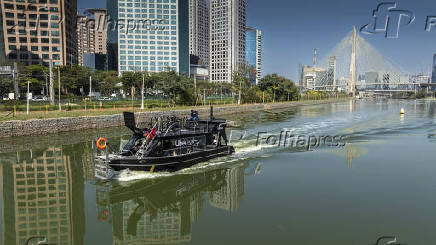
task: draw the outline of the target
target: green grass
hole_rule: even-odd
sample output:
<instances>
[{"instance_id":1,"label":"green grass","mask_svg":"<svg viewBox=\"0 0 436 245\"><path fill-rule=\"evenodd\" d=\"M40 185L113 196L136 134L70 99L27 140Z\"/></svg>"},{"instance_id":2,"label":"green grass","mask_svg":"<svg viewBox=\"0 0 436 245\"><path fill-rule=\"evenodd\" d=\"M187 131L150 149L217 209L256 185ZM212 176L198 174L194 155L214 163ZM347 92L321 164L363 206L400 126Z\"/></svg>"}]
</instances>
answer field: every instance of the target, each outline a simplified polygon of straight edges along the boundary
<instances>
[{"instance_id":1,"label":"green grass","mask_svg":"<svg viewBox=\"0 0 436 245\"><path fill-rule=\"evenodd\" d=\"M133 110L131 102L127 103L129 101L106 101L102 102L102 106L100 109L99 102L93 102L81 103L74 106L62 106L62 111L59 111L58 105L47 105L46 103L32 102L28 116L26 112L26 104L20 104L16 106L15 116L13 116L13 105L8 105L0 104L0 116L0 121L20 120L39 119L69 117L92 116L107 115L120 114L124 111L144 112L151 111L165 111L185 109L190 109L194 107L190 105L180 105L173 107L168 106L167 101L151 101L151 100L144 103L145 110L140 109L141 102L135 101ZM209 105L220 106L231 106L237 104L233 104L231 99L221 101L218 99L216 100L207 100L207 106L198 106L194 108L208 107ZM316 99L314 100L328 100L328 98ZM311 100L300 100L303 101L313 101ZM233 103L237 103L236 99ZM46 104L48 109L46 112Z\"/></svg>"},{"instance_id":2,"label":"green grass","mask_svg":"<svg viewBox=\"0 0 436 245\"><path fill-rule=\"evenodd\" d=\"M26 111L26 105L22 105L16 106L15 116L13 116L13 106L6 108L5 106L0 112L0 121L19 120L39 119L52 118L68 117L91 116L107 115L120 114L124 111L144 112L151 111L164 111L186 109L194 108L191 106L180 105L176 106L168 106L167 101L148 103L144 103L144 110L140 110L141 103L134 102L134 107L132 110L132 103L111 103L111 101L103 101L100 109L100 102L89 102L73 106L62 105L62 111L59 111L59 105L47 105L48 110L46 110L45 104L40 106L33 104L30 106L29 115ZM217 105L231 105L231 101L217 101L214 103L210 101L207 101L208 104ZM200 108L204 106L196 106Z\"/></svg>"}]
</instances>

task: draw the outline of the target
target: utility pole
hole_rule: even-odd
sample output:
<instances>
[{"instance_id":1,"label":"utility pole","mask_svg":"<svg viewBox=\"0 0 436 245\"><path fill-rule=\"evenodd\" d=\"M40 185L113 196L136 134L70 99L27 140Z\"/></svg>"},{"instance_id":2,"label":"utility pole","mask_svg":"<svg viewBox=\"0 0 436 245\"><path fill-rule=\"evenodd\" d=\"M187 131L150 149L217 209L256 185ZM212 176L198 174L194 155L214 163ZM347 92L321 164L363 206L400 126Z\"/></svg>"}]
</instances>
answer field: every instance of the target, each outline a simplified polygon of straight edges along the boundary
<instances>
[{"instance_id":1,"label":"utility pole","mask_svg":"<svg viewBox=\"0 0 436 245\"><path fill-rule=\"evenodd\" d=\"M143 71L142 76L142 84L141 99L141 110L144 110L144 91L145 79L145 75Z\"/></svg>"},{"instance_id":2,"label":"utility pole","mask_svg":"<svg viewBox=\"0 0 436 245\"><path fill-rule=\"evenodd\" d=\"M30 83L28 79L27 84L27 104L26 113L28 116L29 112L29 105L30 89Z\"/></svg>"},{"instance_id":3,"label":"utility pole","mask_svg":"<svg viewBox=\"0 0 436 245\"><path fill-rule=\"evenodd\" d=\"M241 80L239 80L239 92L238 101L238 105L242 104L241 103Z\"/></svg>"},{"instance_id":4,"label":"utility pole","mask_svg":"<svg viewBox=\"0 0 436 245\"><path fill-rule=\"evenodd\" d=\"M131 89L131 93L132 107L132 111L134 111L134 95L135 89L134 88L136 87L132 86Z\"/></svg>"},{"instance_id":5,"label":"utility pole","mask_svg":"<svg viewBox=\"0 0 436 245\"><path fill-rule=\"evenodd\" d=\"M203 92L204 92L203 96L203 100L204 100L203 104L206 105L206 97L205 90L206 90L204 87Z\"/></svg>"},{"instance_id":6,"label":"utility pole","mask_svg":"<svg viewBox=\"0 0 436 245\"><path fill-rule=\"evenodd\" d=\"M89 97L93 96L92 95L92 77L90 74L89 79Z\"/></svg>"},{"instance_id":7,"label":"utility pole","mask_svg":"<svg viewBox=\"0 0 436 245\"><path fill-rule=\"evenodd\" d=\"M194 89L195 101L195 105L197 105L198 98L197 91L197 87L196 74L194 74Z\"/></svg>"},{"instance_id":8,"label":"utility pole","mask_svg":"<svg viewBox=\"0 0 436 245\"><path fill-rule=\"evenodd\" d=\"M48 95L48 85L47 78L47 74L46 73L44 74L45 78L45 92L44 96Z\"/></svg>"},{"instance_id":9,"label":"utility pole","mask_svg":"<svg viewBox=\"0 0 436 245\"><path fill-rule=\"evenodd\" d=\"M59 107L59 111L63 110L61 108L61 87L60 72L60 67L58 67L58 97Z\"/></svg>"},{"instance_id":10,"label":"utility pole","mask_svg":"<svg viewBox=\"0 0 436 245\"><path fill-rule=\"evenodd\" d=\"M54 89L53 74L53 70L52 72L53 67L52 60L50 60L49 63L49 74L50 80L49 78L49 83L50 91L49 89L50 101L50 105L54 105Z\"/></svg>"}]
</instances>

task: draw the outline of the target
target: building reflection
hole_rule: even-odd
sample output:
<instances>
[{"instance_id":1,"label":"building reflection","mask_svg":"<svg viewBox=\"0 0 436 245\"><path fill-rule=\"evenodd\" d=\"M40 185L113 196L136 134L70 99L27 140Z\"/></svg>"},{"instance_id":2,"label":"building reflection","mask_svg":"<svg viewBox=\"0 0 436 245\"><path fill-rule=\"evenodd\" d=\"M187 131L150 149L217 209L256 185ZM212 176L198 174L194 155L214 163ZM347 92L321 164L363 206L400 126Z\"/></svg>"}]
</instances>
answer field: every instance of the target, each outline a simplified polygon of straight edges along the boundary
<instances>
[{"instance_id":1,"label":"building reflection","mask_svg":"<svg viewBox=\"0 0 436 245\"><path fill-rule=\"evenodd\" d=\"M28 238L34 236L46 236L47 242L55 244L83 244L84 220L83 205L83 181L77 178L73 178L73 171L69 155L64 153L62 148L52 147L42 151L17 153L17 163L2 163L0 172L2 183L1 187L3 204L2 206L3 244L25 244Z\"/></svg>"},{"instance_id":2,"label":"building reflection","mask_svg":"<svg viewBox=\"0 0 436 245\"><path fill-rule=\"evenodd\" d=\"M186 175L176 175L171 177L154 180L145 180L126 186L117 185L97 186L97 209L99 213L99 219L103 221L101 214L111 214L109 219L112 224L115 245L134 244L177 244L191 241L192 223L199 219L205 203L207 193L209 197L209 202L211 206L226 210L233 211L239 207L244 193L244 171L248 165L242 165L228 169L223 169L202 173Z\"/></svg>"},{"instance_id":3,"label":"building reflection","mask_svg":"<svg viewBox=\"0 0 436 245\"><path fill-rule=\"evenodd\" d=\"M244 168L234 168L228 170L226 176L225 175L226 184L222 186L218 190L210 192L209 197L209 202L211 206L222 209L230 211L235 211L238 209L243 198L244 190Z\"/></svg>"}]
</instances>

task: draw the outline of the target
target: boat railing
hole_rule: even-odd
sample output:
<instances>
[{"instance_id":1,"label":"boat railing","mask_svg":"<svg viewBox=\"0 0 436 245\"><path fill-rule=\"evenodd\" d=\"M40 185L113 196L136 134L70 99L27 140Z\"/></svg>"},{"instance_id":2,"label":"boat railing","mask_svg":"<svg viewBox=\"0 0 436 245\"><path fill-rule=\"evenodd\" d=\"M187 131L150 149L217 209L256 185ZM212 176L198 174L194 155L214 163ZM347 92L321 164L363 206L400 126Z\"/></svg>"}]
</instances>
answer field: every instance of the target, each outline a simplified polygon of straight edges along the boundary
<instances>
[{"instance_id":1,"label":"boat railing","mask_svg":"<svg viewBox=\"0 0 436 245\"><path fill-rule=\"evenodd\" d=\"M170 149L164 150L162 151L163 155L170 156L175 156L179 155L186 154L193 152L194 148L192 145L187 145L189 146L183 146Z\"/></svg>"},{"instance_id":2,"label":"boat railing","mask_svg":"<svg viewBox=\"0 0 436 245\"><path fill-rule=\"evenodd\" d=\"M108 145L102 150L97 149L96 145L96 141L94 141L93 145L92 143L94 154L94 167L95 177L99 179L109 179L113 177L114 171L110 168L108 163L109 161L109 147ZM99 152L103 154L99 155Z\"/></svg>"}]
</instances>

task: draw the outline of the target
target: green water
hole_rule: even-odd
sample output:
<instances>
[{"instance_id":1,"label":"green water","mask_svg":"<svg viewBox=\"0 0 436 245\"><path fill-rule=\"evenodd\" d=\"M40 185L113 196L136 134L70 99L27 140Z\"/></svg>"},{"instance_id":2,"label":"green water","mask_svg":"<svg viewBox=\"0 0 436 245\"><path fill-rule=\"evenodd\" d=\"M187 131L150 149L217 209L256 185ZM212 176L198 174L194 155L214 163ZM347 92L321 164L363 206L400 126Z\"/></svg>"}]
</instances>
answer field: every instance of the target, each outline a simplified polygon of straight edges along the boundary
<instances>
[{"instance_id":1,"label":"green water","mask_svg":"<svg viewBox=\"0 0 436 245\"><path fill-rule=\"evenodd\" d=\"M123 128L115 128L0 140L0 210L0 244L24 244L30 236L44 236L50 244L297 244L372 245L381 236L397 236L397 244L426 245L436 243L436 135L436 101L363 101L359 101L300 107L287 110L239 114L229 117L240 126L233 129L232 137L236 152L234 156L214 160L176 173L131 173L109 182L98 181L93 177L92 140L101 136L107 137L113 149L118 148L122 139L128 138L129 131ZM344 136L345 147L322 144L308 152L305 147L290 146L255 145L260 131L264 138L287 131L305 136ZM403 106L406 112L405 117L398 114ZM36 244L40 239L35 237L30 244ZM385 239L378 244L386 244L390 239ZM238 136L246 132L242 140Z\"/></svg>"}]
</instances>

